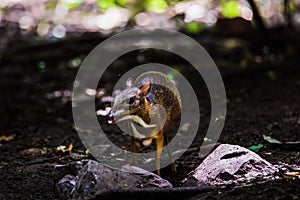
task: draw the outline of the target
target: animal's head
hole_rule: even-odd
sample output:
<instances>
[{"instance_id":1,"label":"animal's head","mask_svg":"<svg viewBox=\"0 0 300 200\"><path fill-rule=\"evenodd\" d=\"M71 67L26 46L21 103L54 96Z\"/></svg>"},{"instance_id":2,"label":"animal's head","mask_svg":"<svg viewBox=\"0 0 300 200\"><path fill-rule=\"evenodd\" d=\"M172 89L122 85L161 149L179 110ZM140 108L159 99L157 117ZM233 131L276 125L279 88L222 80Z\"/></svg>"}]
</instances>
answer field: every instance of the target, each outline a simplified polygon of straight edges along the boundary
<instances>
[{"instance_id":1,"label":"animal's head","mask_svg":"<svg viewBox=\"0 0 300 200\"><path fill-rule=\"evenodd\" d=\"M114 103L111 110L108 115L108 122L111 124L130 119L144 127L147 127L150 122L149 112L151 108L151 100L149 97L151 85L151 81L148 81L139 88L133 86L132 80L128 80L126 84L127 84L127 88L119 93L115 98Z\"/></svg>"}]
</instances>

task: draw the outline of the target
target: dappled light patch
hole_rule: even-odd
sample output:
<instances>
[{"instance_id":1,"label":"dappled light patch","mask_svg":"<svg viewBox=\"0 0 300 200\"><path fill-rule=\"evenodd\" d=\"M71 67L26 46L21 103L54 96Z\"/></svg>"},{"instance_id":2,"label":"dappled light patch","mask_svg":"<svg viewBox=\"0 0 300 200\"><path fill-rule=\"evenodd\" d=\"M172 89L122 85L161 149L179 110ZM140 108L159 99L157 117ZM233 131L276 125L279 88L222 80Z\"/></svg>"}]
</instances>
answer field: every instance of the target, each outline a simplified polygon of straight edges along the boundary
<instances>
[{"instance_id":1,"label":"dappled light patch","mask_svg":"<svg viewBox=\"0 0 300 200\"><path fill-rule=\"evenodd\" d=\"M197 22L202 27L208 28L214 26L219 18L233 19L238 17L250 21L254 19L253 9L246 0L215 1L205 0L173 1L157 0L134 1L124 0L46 0L37 2L21 0L13 1L4 0L0 2L0 24L4 25L8 22L17 23L22 30L26 32L31 31L36 31L39 37L50 37L63 38L67 33L78 32L101 32L105 33L122 29L126 27L132 28L136 25L139 27L155 27L177 29L181 29L187 24L189 32L194 33L201 31L199 28L195 32L195 24L192 29L188 23ZM291 20L296 27L300 25L299 8L300 2L294 1L287 6L280 0L271 1L258 1L254 1L263 20L265 25L269 28L287 25ZM285 12L288 8L291 12L288 20ZM180 20L183 15L183 21Z\"/></svg>"}]
</instances>

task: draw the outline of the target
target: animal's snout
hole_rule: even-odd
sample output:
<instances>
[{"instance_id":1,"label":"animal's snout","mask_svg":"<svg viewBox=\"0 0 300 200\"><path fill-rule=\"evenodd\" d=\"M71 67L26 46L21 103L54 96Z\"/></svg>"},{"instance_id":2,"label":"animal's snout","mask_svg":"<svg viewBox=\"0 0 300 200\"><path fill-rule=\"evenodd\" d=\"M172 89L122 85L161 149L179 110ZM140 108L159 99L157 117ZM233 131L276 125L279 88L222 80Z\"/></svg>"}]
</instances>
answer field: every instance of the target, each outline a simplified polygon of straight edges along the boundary
<instances>
[{"instance_id":1,"label":"animal's snout","mask_svg":"<svg viewBox=\"0 0 300 200\"><path fill-rule=\"evenodd\" d=\"M115 121L112 109L111 109L107 115L108 123L110 124L114 124L115 122Z\"/></svg>"}]
</instances>

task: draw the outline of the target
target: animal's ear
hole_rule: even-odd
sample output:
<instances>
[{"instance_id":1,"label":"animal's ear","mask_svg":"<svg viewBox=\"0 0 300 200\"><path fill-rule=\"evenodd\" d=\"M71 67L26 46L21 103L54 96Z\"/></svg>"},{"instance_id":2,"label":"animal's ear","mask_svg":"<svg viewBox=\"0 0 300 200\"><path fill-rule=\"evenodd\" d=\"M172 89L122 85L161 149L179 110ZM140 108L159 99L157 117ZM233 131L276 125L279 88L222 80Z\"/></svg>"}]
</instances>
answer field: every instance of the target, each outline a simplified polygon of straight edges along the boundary
<instances>
[{"instance_id":1,"label":"animal's ear","mask_svg":"<svg viewBox=\"0 0 300 200\"><path fill-rule=\"evenodd\" d=\"M133 79L132 78L128 78L126 82L126 84L127 88L131 88L133 85Z\"/></svg>"},{"instance_id":2,"label":"animal's ear","mask_svg":"<svg viewBox=\"0 0 300 200\"><path fill-rule=\"evenodd\" d=\"M139 94L141 96L146 96L147 95L149 91L151 86L151 82L149 81L147 81L141 88Z\"/></svg>"}]
</instances>

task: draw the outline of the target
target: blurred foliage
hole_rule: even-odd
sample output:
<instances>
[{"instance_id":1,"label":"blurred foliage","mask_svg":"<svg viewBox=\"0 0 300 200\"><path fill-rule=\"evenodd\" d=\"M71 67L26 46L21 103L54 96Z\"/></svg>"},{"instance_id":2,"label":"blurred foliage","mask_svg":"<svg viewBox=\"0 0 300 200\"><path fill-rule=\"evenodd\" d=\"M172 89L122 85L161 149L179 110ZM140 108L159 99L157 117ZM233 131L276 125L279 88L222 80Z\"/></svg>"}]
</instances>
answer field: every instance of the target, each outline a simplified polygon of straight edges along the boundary
<instances>
[{"instance_id":1,"label":"blurred foliage","mask_svg":"<svg viewBox=\"0 0 300 200\"><path fill-rule=\"evenodd\" d=\"M160 13L165 12L166 8L167 10L168 5L166 1L164 0L145 0L143 4L146 10L153 12L155 12Z\"/></svg>"},{"instance_id":2,"label":"blurred foliage","mask_svg":"<svg viewBox=\"0 0 300 200\"><path fill-rule=\"evenodd\" d=\"M251 22L253 18L253 12L247 0L42 0L38 1L18 0L0 0L0 26L5 26L8 22L17 23L24 33L29 32L36 31L39 36L60 38L65 36L69 32L108 32L125 28L140 27L153 27L177 29L184 29L191 33L196 34L207 28L214 26L218 20L224 18L233 19L238 17ZM286 10L289 10L292 22L295 27L300 26L300 0L254 0L257 6L267 28L272 27L281 26L287 24Z\"/></svg>"},{"instance_id":3,"label":"blurred foliage","mask_svg":"<svg viewBox=\"0 0 300 200\"><path fill-rule=\"evenodd\" d=\"M80 5L83 1L84 0L63 0L61 1L63 6L68 7L66 8L70 9L74 8Z\"/></svg>"},{"instance_id":4,"label":"blurred foliage","mask_svg":"<svg viewBox=\"0 0 300 200\"><path fill-rule=\"evenodd\" d=\"M118 7L115 1L116 0L97 0L97 5L104 11L105 11L112 7Z\"/></svg>"},{"instance_id":5,"label":"blurred foliage","mask_svg":"<svg viewBox=\"0 0 300 200\"><path fill-rule=\"evenodd\" d=\"M203 27L200 23L194 22L189 22L191 23L187 23L187 27L186 28L189 33L193 34L197 34L201 32L203 28Z\"/></svg>"},{"instance_id":6,"label":"blurred foliage","mask_svg":"<svg viewBox=\"0 0 300 200\"><path fill-rule=\"evenodd\" d=\"M221 13L224 17L229 18L234 18L239 16L240 15L239 12L239 5L237 1L232 1L233 0L229 1L223 1L220 6L221 8Z\"/></svg>"}]
</instances>

